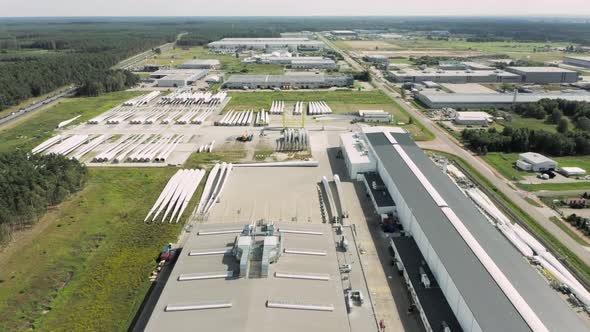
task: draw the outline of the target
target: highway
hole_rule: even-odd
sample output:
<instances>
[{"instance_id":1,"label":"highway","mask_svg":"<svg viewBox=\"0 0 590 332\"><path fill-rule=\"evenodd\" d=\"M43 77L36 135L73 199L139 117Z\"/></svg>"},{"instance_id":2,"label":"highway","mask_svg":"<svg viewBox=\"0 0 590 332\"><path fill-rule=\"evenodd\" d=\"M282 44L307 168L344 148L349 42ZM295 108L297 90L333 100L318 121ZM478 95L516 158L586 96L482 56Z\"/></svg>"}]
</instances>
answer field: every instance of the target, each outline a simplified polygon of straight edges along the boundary
<instances>
[{"instance_id":1,"label":"highway","mask_svg":"<svg viewBox=\"0 0 590 332\"><path fill-rule=\"evenodd\" d=\"M48 98L47 99L38 101L27 106L19 110L0 118L0 127L4 126L28 114L31 114L41 109L46 106L54 104L63 98L69 97L75 95L77 88L71 88L71 89Z\"/></svg>"},{"instance_id":2,"label":"highway","mask_svg":"<svg viewBox=\"0 0 590 332\"><path fill-rule=\"evenodd\" d=\"M137 64L150 58L158 54L154 50L158 48L163 52L168 50L172 48L176 43L183 35L188 34L185 32L179 34L174 42L166 43L154 48L144 52L123 60L113 67L115 69L129 69Z\"/></svg>"},{"instance_id":3,"label":"highway","mask_svg":"<svg viewBox=\"0 0 590 332\"><path fill-rule=\"evenodd\" d=\"M524 198L533 198L532 194L512 187L509 181L496 171L481 158L464 149L460 142L430 120L423 113L401 98L399 94L386 87L390 85L381 75L373 75L373 84L379 89L395 101L407 112L434 134L435 140L424 142L417 142L421 148L441 151L453 154L461 158L476 169L502 193L521 209L525 211L570 250L586 263L590 265L590 248L580 245L551 221L549 218L553 216L559 217L558 213L546 206L536 207L527 202ZM353 59L346 53L318 33L318 38L323 41L336 51L340 53L353 69L364 70L363 66Z\"/></svg>"}]
</instances>

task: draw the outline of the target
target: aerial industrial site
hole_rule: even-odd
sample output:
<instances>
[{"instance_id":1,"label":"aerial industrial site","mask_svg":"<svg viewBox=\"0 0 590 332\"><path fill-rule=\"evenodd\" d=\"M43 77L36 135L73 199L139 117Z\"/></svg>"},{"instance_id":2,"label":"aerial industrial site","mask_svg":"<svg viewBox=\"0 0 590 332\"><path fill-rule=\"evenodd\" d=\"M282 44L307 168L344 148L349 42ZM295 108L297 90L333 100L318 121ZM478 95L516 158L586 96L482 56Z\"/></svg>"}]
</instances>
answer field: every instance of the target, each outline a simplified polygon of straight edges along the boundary
<instances>
[{"instance_id":1,"label":"aerial industrial site","mask_svg":"<svg viewBox=\"0 0 590 332\"><path fill-rule=\"evenodd\" d=\"M483 42L464 31L387 27L387 21L374 28L341 24L329 29L297 25L301 30L238 33L226 29L205 39L188 23L161 44L117 58L101 86L86 82L67 85L41 99L21 101L0 116L0 152L14 155L0 158L11 197L29 197L23 202L0 201L8 212L0 215L2 241L0 291L0 330L261 331L590 331L590 230L588 161L590 121L590 44L510 40ZM6 40L6 54L17 55ZM51 200L33 209L41 197ZM128 82L114 89L125 74ZM11 180L21 175L30 180Z\"/></svg>"}]
</instances>

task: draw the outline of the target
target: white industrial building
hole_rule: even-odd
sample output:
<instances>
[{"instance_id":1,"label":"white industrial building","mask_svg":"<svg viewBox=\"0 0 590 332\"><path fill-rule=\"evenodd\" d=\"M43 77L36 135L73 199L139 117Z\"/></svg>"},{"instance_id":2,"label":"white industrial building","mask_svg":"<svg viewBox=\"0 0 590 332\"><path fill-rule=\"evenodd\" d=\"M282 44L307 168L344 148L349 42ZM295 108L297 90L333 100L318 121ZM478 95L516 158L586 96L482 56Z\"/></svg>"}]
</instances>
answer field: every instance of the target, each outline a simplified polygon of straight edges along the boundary
<instances>
[{"instance_id":1,"label":"white industrial building","mask_svg":"<svg viewBox=\"0 0 590 332\"><path fill-rule=\"evenodd\" d=\"M585 101L590 102L590 93L585 92L575 93L530 93L523 94L501 93L445 93L426 91L420 91L415 94L415 98L425 105L428 108L467 108L476 109L481 108L509 106L520 103L532 103L537 102L543 99L560 99L574 101Z\"/></svg>"},{"instance_id":2,"label":"white industrial building","mask_svg":"<svg viewBox=\"0 0 590 332\"><path fill-rule=\"evenodd\" d=\"M298 32L286 32L280 33L281 37L284 38L306 38L311 39L315 37L314 33L310 31L302 31Z\"/></svg>"},{"instance_id":3,"label":"white industrial building","mask_svg":"<svg viewBox=\"0 0 590 332\"><path fill-rule=\"evenodd\" d=\"M350 75L342 74L329 75L321 74L313 74L299 73L290 75L234 75L228 78L223 85L224 88L233 89L294 89L309 89L339 87L352 87L354 83L354 79Z\"/></svg>"},{"instance_id":4,"label":"white industrial building","mask_svg":"<svg viewBox=\"0 0 590 332\"><path fill-rule=\"evenodd\" d=\"M441 325L433 325L429 319L431 315L444 310L445 306L432 307L428 302L430 298L423 293L430 290L441 292L462 330L468 332L497 331L584 331L588 328L557 292L550 287L545 279L497 229L458 186L421 150L403 129L388 127L367 127L360 133L345 134L341 136L342 150L351 179L362 179L365 172L376 172L395 203L396 213L406 235L398 238L392 236L392 246L395 252L396 265L402 270L407 281L410 275L418 275L418 281L408 288L428 332L441 330ZM410 265L411 260L418 261Z\"/></svg>"},{"instance_id":5,"label":"white industrial building","mask_svg":"<svg viewBox=\"0 0 590 332\"><path fill-rule=\"evenodd\" d=\"M157 86L162 87L182 87L193 83L203 78L208 74L208 70L200 69L170 69L166 70L159 70L151 74L150 77L158 79Z\"/></svg>"},{"instance_id":6,"label":"white industrial building","mask_svg":"<svg viewBox=\"0 0 590 332\"><path fill-rule=\"evenodd\" d=\"M573 176L578 176L585 175L587 171L579 167L560 167L560 168L556 170L563 175L568 177Z\"/></svg>"},{"instance_id":7,"label":"white industrial building","mask_svg":"<svg viewBox=\"0 0 590 332\"><path fill-rule=\"evenodd\" d=\"M354 31L350 30L334 30L330 31L330 34L334 36L347 37L354 37L358 35L358 33Z\"/></svg>"},{"instance_id":8,"label":"white industrial building","mask_svg":"<svg viewBox=\"0 0 590 332\"><path fill-rule=\"evenodd\" d=\"M424 81L430 81L438 83L516 83L520 82L520 76L515 74L500 70L450 70L422 70L404 69L406 70L394 71L390 71L390 79L396 82L403 83L420 83Z\"/></svg>"},{"instance_id":9,"label":"white industrial building","mask_svg":"<svg viewBox=\"0 0 590 332\"><path fill-rule=\"evenodd\" d=\"M290 67L294 69L319 69L334 70L338 69L338 66L334 60L325 58L317 59L309 59L305 57L295 57L291 59Z\"/></svg>"},{"instance_id":10,"label":"white industrial building","mask_svg":"<svg viewBox=\"0 0 590 332\"><path fill-rule=\"evenodd\" d=\"M493 117L489 113L478 111L466 111L462 112L455 112L455 116L453 120L456 124L465 125L477 125L486 126L493 121Z\"/></svg>"},{"instance_id":11,"label":"white industrial building","mask_svg":"<svg viewBox=\"0 0 590 332\"><path fill-rule=\"evenodd\" d=\"M392 114L383 110L360 110L359 109L358 114L361 119L361 121L369 123L390 123L394 120Z\"/></svg>"},{"instance_id":12,"label":"white industrial building","mask_svg":"<svg viewBox=\"0 0 590 332\"><path fill-rule=\"evenodd\" d=\"M288 49L291 51L315 51L324 49L326 46L322 41L310 40L307 38L225 38L221 40L213 42L208 44L208 48L228 50L247 49L270 50L277 49Z\"/></svg>"},{"instance_id":13,"label":"white industrial building","mask_svg":"<svg viewBox=\"0 0 590 332\"><path fill-rule=\"evenodd\" d=\"M564 57L563 59L563 63L569 65L590 68L590 57Z\"/></svg>"},{"instance_id":14,"label":"white industrial building","mask_svg":"<svg viewBox=\"0 0 590 332\"><path fill-rule=\"evenodd\" d=\"M519 75L521 78L521 82L526 83L574 83L578 81L579 77L578 73L576 71L555 67L507 67L506 71Z\"/></svg>"},{"instance_id":15,"label":"white industrial building","mask_svg":"<svg viewBox=\"0 0 590 332\"><path fill-rule=\"evenodd\" d=\"M466 61L462 62L456 61L440 61L438 68L444 70L483 70L492 71L496 68L481 63L475 62Z\"/></svg>"},{"instance_id":16,"label":"white industrial building","mask_svg":"<svg viewBox=\"0 0 590 332\"><path fill-rule=\"evenodd\" d=\"M542 171L555 170L557 167L557 162L549 158L538 153L530 152L519 154L519 158L516 163L517 167L525 171L542 172Z\"/></svg>"},{"instance_id":17,"label":"white industrial building","mask_svg":"<svg viewBox=\"0 0 590 332\"><path fill-rule=\"evenodd\" d=\"M217 68L220 64L220 61L216 59L195 59L182 63L182 64L178 66L178 68L185 69L213 69Z\"/></svg>"}]
</instances>

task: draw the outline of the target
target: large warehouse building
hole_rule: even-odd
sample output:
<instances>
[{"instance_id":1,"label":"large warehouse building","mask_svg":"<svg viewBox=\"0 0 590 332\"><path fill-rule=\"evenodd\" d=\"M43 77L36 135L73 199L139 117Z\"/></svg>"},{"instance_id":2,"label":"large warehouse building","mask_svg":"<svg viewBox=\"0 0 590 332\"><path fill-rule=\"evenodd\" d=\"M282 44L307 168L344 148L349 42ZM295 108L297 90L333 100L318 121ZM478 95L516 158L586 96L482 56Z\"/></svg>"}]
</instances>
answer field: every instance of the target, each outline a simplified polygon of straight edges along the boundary
<instances>
[{"instance_id":1,"label":"large warehouse building","mask_svg":"<svg viewBox=\"0 0 590 332\"><path fill-rule=\"evenodd\" d=\"M375 165L374 171L378 173L395 203L398 218L407 236L415 241L392 241L397 261L401 263L405 276L415 272L404 269L416 269L420 262L408 265L419 249L422 264L426 263L461 326L464 331L585 331L588 327L538 272L504 236L488 220L469 198L428 157L401 128L371 127L358 134L363 142L369 162L360 157L359 161L368 166ZM430 283L416 283L410 292L414 298ZM354 179L363 174L351 174L360 170L364 171L369 167L357 168L349 166L350 176ZM442 330L440 326L432 326L432 330ZM422 307L422 302L418 299L417 308ZM347 161L347 166L355 161Z\"/></svg>"},{"instance_id":2,"label":"large warehouse building","mask_svg":"<svg viewBox=\"0 0 590 332\"><path fill-rule=\"evenodd\" d=\"M221 40L213 42L208 44L208 48L217 49L233 50L238 49L257 49L261 50L284 49L288 49L292 51L315 51L324 49L326 46L322 41L310 40L307 38L225 38Z\"/></svg>"},{"instance_id":3,"label":"large warehouse building","mask_svg":"<svg viewBox=\"0 0 590 332\"><path fill-rule=\"evenodd\" d=\"M443 93L435 92L421 91L415 94L415 98L425 105L428 108L470 108L474 109L483 108L509 106L518 103L530 103L537 102L543 99L559 99L575 101L585 101L590 102L590 93L583 92L577 93L543 93L521 94L516 95L512 94L488 93Z\"/></svg>"},{"instance_id":4,"label":"large warehouse building","mask_svg":"<svg viewBox=\"0 0 590 332\"><path fill-rule=\"evenodd\" d=\"M590 68L590 57L564 57L563 59L563 63L569 65Z\"/></svg>"},{"instance_id":5,"label":"large warehouse building","mask_svg":"<svg viewBox=\"0 0 590 332\"><path fill-rule=\"evenodd\" d=\"M159 70L150 74L150 77L158 79L157 85L160 87L182 87L193 83L203 78L208 74L208 70L202 69L166 69L164 70Z\"/></svg>"},{"instance_id":6,"label":"large warehouse building","mask_svg":"<svg viewBox=\"0 0 590 332\"><path fill-rule=\"evenodd\" d=\"M516 83L520 82L520 76L500 70L479 70L475 71L471 70L460 71L434 70L414 70L409 69L401 71L390 71L390 79L399 83L420 83L425 81L429 81L439 83Z\"/></svg>"},{"instance_id":7,"label":"large warehouse building","mask_svg":"<svg viewBox=\"0 0 590 332\"><path fill-rule=\"evenodd\" d=\"M521 82L528 83L574 83L578 81L578 74L576 71L555 67L507 67L506 71L519 75L521 78Z\"/></svg>"},{"instance_id":8,"label":"large warehouse building","mask_svg":"<svg viewBox=\"0 0 590 332\"><path fill-rule=\"evenodd\" d=\"M178 68L185 69L213 69L217 68L220 64L220 61L216 59L193 59L195 60L190 60L179 65Z\"/></svg>"},{"instance_id":9,"label":"large warehouse building","mask_svg":"<svg viewBox=\"0 0 590 332\"><path fill-rule=\"evenodd\" d=\"M330 75L320 74L293 74L291 75L232 75L223 85L224 88L233 89L273 89L277 88L282 89L311 89L320 88L343 87L352 87L354 83L352 76L343 74Z\"/></svg>"}]
</instances>

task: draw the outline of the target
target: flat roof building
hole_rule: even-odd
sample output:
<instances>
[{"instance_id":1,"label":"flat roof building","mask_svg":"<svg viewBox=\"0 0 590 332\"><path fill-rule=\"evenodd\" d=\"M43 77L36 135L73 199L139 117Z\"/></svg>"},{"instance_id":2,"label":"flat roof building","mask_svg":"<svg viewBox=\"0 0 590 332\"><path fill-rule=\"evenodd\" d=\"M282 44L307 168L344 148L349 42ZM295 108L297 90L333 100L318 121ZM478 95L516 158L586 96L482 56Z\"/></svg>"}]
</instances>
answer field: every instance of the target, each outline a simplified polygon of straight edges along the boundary
<instances>
[{"instance_id":1,"label":"flat roof building","mask_svg":"<svg viewBox=\"0 0 590 332\"><path fill-rule=\"evenodd\" d=\"M350 310L360 318L351 324L345 301L345 296L334 237L336 236L330 224L299 224L286 222L246 225L238 223L210 223L198 224L195 231L191 232L145 327L145 331L197 331L208 332L277 331L286 332L319 331L335 332L350 331L376 331L377 327L368 305L356 306Z\"/></svg>"},{"instance_id":2,"label":"flat roof building","mask_svg":"<svg viewBox=\"0 0 590 332\"><path fill-rule=\"evenodd\" d=\"M234 75L229 77L223 85L224 88L235 89L272 89L276 88L285 89L293 89L291 88L304 89L329 88L334 87L350 87L354 85L354 80L351 75L341 74L330 75L320 74L298 74L289 75Z\"/></svg>"},{"instance_id":3,"label":"flat roof building","mask_svg":"<svg viewBox=\"0 0 590 332\"><path fill-rule=\"evenodd\" d=\"M357 36L358 34L357 32L350 30L334 30L330 31L330 33L335 36Z\"/></svg>"},{"instance_id":4,"label":"flat roof building","mask_svg":"<svg viewBox=\"0 0 590 332\"><path fill-rule=\"evenodd\" d=\"M569 65L590 68L590 57L564 57L563 59L563 63Z\"/></svg>"},{"instance_id":5,"label":"flat roof building","mask_svg":"<svg viewBox=\"0 0 590 332\"><path fill-rule=\"evenodd\" d=\"M586 325L542 276L489 220L474 203L415 143L403 129L387 127L364 128L358 139L365 140L368 150L368 157L375 161L377 171L395 203L398 218L407 236L411 236L424 259L410 264L408 259L416 255L406 250L396 250L396 260L401 260L403 269L411 269L410 274L424 262L430 270L420 274L434 278L463 331L583 331L589 329ZM433 330L441 328L428 320L428 309L420 316L425 325ZM420 295L410 291L413 298L421 305ZM394 241L394 247L410 245ZM414 278L413 285L420 285Z\"/></svg>"},{"instance_id":6,"label":"flat roof building","mask_svg":"<svg viewBox=\"0 0 590 332\"><path fill-rule=\"evenodd\" d=\"M516 83L520 81L520 76L500 70L479 70L475 71L471 70L454 70L450 71L446 70L416 70L409 69L401 71L390 71L390 79L396 82L403 83L419 83L425 81L430 81L438 83Z\"/></svg>"},{"instance_id":7,"label":"flat roof building","mask_svg":"<svg viewBox=\"0 0 590 332\"><path fill-rule=\"evenodd\" d=\"M168 69L164 70L159 70L151 74L150 77L158 79L157 86L162 87L180 87L190 85L195 82L204 77L208 74L208 70L202 69Z\"/></svg>"},{"instance_id":8,"label":"flat roof building","mask_svg":"<svg viewBox=\"0 0 590 332\"><path fill-rule=\"evenodd\" d=\"M334 70L338 69L338 66L334 60L325 58L317 59L308 59L305 57L296 57L291 59L290 67L294 69L321 69Z\"/></svg>"},{"instance_id":9,"label":"flat roof building","mask_svg":"<svg viewBox=\"0 0 590 332\"><path fill-rule=\"evenodd\" d=\"M383 110L359 110L358 113L359 116L363 122L374 123L390 123L394 120L392 114Z\"/></svg>"},{"instance_id":10,"label":"flat roof building","mask_svg":"<svg viewBox=\"0 0 590 332\"><path fill-rule=\"evenodd\" d=\"M511 93L441 93L425 91L420 91L416 93L415 98L425 105L428 108L469 108L476 109L480 108L509 106L514 104L523 103L532 103L537 102L543 99L560 99L574 101L585 101L590 102L590 93L585 92L575 93L543 93L519 94L515 95Z\"/></svg>"},{"instance_id":11,"label":"flat roof building","mask_svg":"<svg viewBox=\"0 0 590 332\"><path fill-rule=\"evenodd\" d=\"M190 60L179 65L178 68L185 69L213 69L218 67L220 63L219 60L215 59L193 59L195 60Z\"/></svg>"},{"instance_id":12,"label":"flat roof building","mask_svg":"<svg viewBox=\"0 0 590 332\"><path fill-rule=\"evenodd\" d=\"M551 170L555 170L557 167L557 162L538 153L530 152L519 154L519 158L516 163L517 167L525 171L532 171L537 172Z\"/></svg>"},{"instance_id":13,"label":"flat roof building","mask_svg":"<svg viewBox=\"0 0 590 332\"><path fill-rule=\"evenodd\" d=\"M208 44L208 47L214 49L257 49L261 50L284 49L288 49L291 51L302 51L323 50L326 46L322 41L310 40L307 38L225 38L221 40L213 42Z\"/></svg>"},{"instance_id":14,"label":"flat roof building","mask_svg":"<svg viewBox=\"0 0 590 332\"><path fill-rule=\"evenodd\" d=\"M579 167L560 167L560 168L556 170L563 175L568 177L571 176L576 176L585 175L587 171Z\"/></svg>"},{"instance_id":15,"label":"flat roof building","mask_svg":"<svg viewBox=\"0 0 590 332\"><path fill-rule=\"evenodd\" d=\"M453 121L458 124L463 125L477 125L486 126L491 123L493 118L490 114L485 112L471 111L467 111L463 112L456 112Z\"/></svg>"},{"instance_id":16,"label":"flat roof building","mask_svg":"<svg viewBox=\"0 0 590 332\"><path fill-rule=\"evenodd\" d=\"M576 71L555 67L507 67L506 71L519 75L521 78L521 82L528 83L574 83L578 81L579 77L578 73Z\"/></svg>"}]
</instances>

